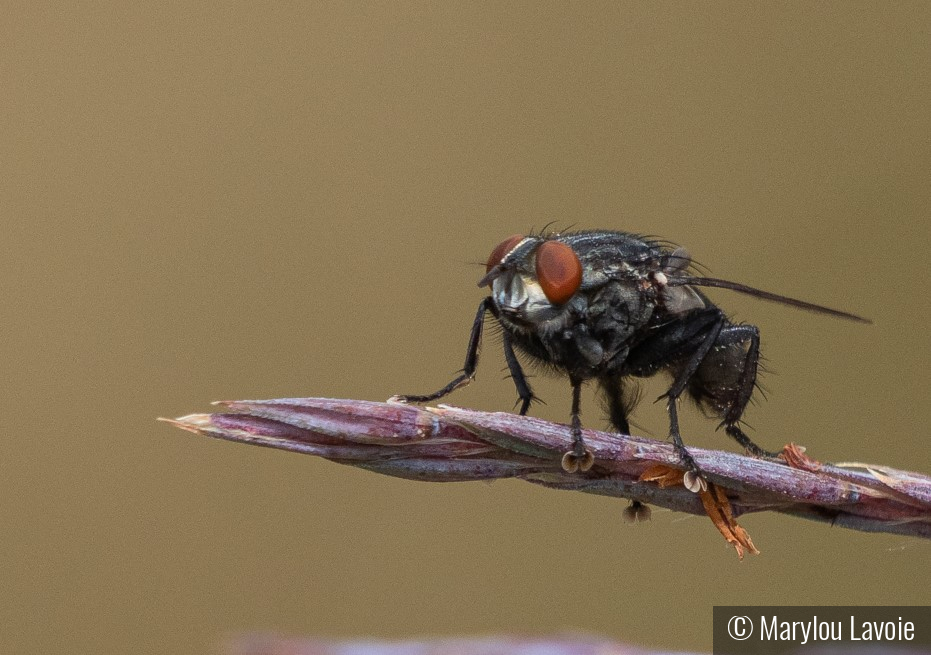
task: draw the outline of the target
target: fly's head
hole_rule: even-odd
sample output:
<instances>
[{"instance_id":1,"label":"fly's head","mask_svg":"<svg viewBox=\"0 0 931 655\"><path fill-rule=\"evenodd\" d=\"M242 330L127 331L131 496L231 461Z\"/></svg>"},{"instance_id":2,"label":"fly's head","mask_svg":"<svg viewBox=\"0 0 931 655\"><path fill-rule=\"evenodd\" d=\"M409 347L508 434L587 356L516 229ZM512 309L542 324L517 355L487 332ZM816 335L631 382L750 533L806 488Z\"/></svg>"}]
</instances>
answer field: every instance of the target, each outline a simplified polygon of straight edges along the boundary
<instances>
[{"instance_id":1,"label":"fly's head","mask_svg":"<svg viewBox=\"0 0 931 655\"><path fill-rule=\"evenodd\" d=\"M570 321L573 314L584 310L586 301L578 292L582 286L583 268L579 258L571 246L555 237L547 237L515 235L503 241L492 251L486 266L486 274L479 282L479 286L490 286L492 299L500 314L501 320L519 330L545 333L564 328Z\"/></svg>"}]
</instances>

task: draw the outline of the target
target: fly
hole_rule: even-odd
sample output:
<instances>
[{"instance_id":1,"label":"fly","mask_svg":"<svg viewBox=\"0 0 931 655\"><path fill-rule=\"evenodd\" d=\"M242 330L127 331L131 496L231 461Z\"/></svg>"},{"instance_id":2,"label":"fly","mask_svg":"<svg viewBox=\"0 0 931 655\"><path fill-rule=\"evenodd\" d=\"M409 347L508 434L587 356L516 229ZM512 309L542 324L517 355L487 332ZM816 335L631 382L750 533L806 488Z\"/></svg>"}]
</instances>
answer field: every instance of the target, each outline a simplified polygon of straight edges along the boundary
<instances>
[{"instance_id":1,"label":"fly","mask_svg":"<svg viewBox=\"0 0 931 655\"><path fill-rule=\"evenodd\" d=\"M734 323L697 288L710 287L722 288L838 318L867 323L867 319L841 311L760 290L727 280L694 275L688 252L648 238L623 232L601 230L545 235L513 235L493 249L478 285L492 292L480 302L473 324L462 374L432 394L394 396L391 401L423 403L437 400L474 380L485 316L490 313L502 327L504 355L519 397L521 415L525 415L535 397L517 357L517 352L568 377L572 390L571 420L572 448L562 456L562 468L568 472L588 471L595 461L583 438L580 412L582 384L595 379L605 399L612 426L621 433L630 434L628 418L637 400L632 380L667 371L673 381L664 395L670 423L669 435L684 466L698 476L700 471L680 436L677 402L686 393L711 415L718 417L725 432L756 457L776 457L753 442L740 427L741 418L755 388L760 354L759 329L754 325Z\"/></svg>"}]
</instances>

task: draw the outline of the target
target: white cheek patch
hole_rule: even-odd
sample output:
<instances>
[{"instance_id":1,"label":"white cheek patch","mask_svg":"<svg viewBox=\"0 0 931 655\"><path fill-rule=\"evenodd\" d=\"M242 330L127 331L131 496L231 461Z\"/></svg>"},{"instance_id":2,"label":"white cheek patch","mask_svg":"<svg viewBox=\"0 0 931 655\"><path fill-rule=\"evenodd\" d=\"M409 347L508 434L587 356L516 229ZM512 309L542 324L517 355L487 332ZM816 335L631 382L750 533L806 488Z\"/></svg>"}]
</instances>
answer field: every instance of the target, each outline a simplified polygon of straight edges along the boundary
<instances>
[{"instance_id":1,"label":"white cheek patch","mask_svg":"<svg viewBox=\"0 0 931 655\"><path fill-rule=\"evenodd\" d=\"M536 311L546 310L550 309L552 305L546 296L541 286L534 280L524 280L524 287L527 306L526 309L529 315Z\"/></svg>"},{"instance_id":2,"label":"white cheek patch","mask_svg":"<svg viewBox=\"0 0 931 655\"><path fill-rule=\"evenodd\" d=\"M500 277L494 280L492 288L495 301L498 306L504 309L516 310L522 306L527 300L526 293L523 285L518 276L508 276L506 277Z\"/></svg>"},{"instance_id":3,"label":"white cheek patch","mask_svg":"<svg viewBox=\"0 0 931 655\"><path fill-rule=\"evenodd\" d=\"M518 275L502 277L495 279L492 285L492 291L496 304L503 309L523 312L526 318L532 319L542 311L550 310L552 306L539 284L534 280Z\"/></svg>"}]
</instances>

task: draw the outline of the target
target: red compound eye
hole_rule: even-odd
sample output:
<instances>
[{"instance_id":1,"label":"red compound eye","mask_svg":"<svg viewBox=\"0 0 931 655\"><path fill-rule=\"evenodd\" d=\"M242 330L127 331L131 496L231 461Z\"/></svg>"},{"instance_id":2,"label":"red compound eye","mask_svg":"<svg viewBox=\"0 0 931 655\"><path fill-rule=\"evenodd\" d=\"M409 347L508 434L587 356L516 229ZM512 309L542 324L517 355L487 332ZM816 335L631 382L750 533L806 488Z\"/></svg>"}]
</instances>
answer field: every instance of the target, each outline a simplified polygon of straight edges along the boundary
<instances>
[{"instance_id":1,"label":"red compound eye","mask_svg":"<svg viewBox=\"0 0 931 655\"><path fill-rule=\"evenodd\" d=\"M579 288L582 280L582 269L580 261L570 246L558 241L546 241L537 248L536 257L536 275L541 287L549 301L554 304L562 304L568 301Z\"/></svg>"},{"instance_id":2,"label":"red compound eye","mask_svg":"<svg viewBox=\"0 0 931 655\"><path fill-rule=\"evenodd\" d=\"M523 235L516 234L509 237L496 246L489 257L486 266L486 273L492 270L492 268L501 263L503 259L519 242L525 238Z\"/></svg>"}]
</instances>

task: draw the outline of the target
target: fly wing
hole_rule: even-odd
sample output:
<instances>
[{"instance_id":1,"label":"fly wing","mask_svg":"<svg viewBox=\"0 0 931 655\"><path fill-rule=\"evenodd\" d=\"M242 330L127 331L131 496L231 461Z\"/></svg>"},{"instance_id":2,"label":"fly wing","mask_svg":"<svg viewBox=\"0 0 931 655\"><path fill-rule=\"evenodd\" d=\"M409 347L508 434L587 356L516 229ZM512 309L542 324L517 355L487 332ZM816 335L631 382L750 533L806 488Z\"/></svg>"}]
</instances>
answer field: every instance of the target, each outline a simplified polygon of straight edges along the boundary
<instances>
[{"instance_id":1,"label":"fly wing","mask_svg":"<svg viewBox=\"0 0 931 655\"><path fill-rule=\"evenodd\" d=\"M667 283L668 287L686 289L692 286L701 286L727 289L769 301L778 303L817 313L828 315L838 318L869 324L870 320L854 314L761 290L741 284L715 278L687 276L668 276Z\"/></svg>"}]
</instances>

